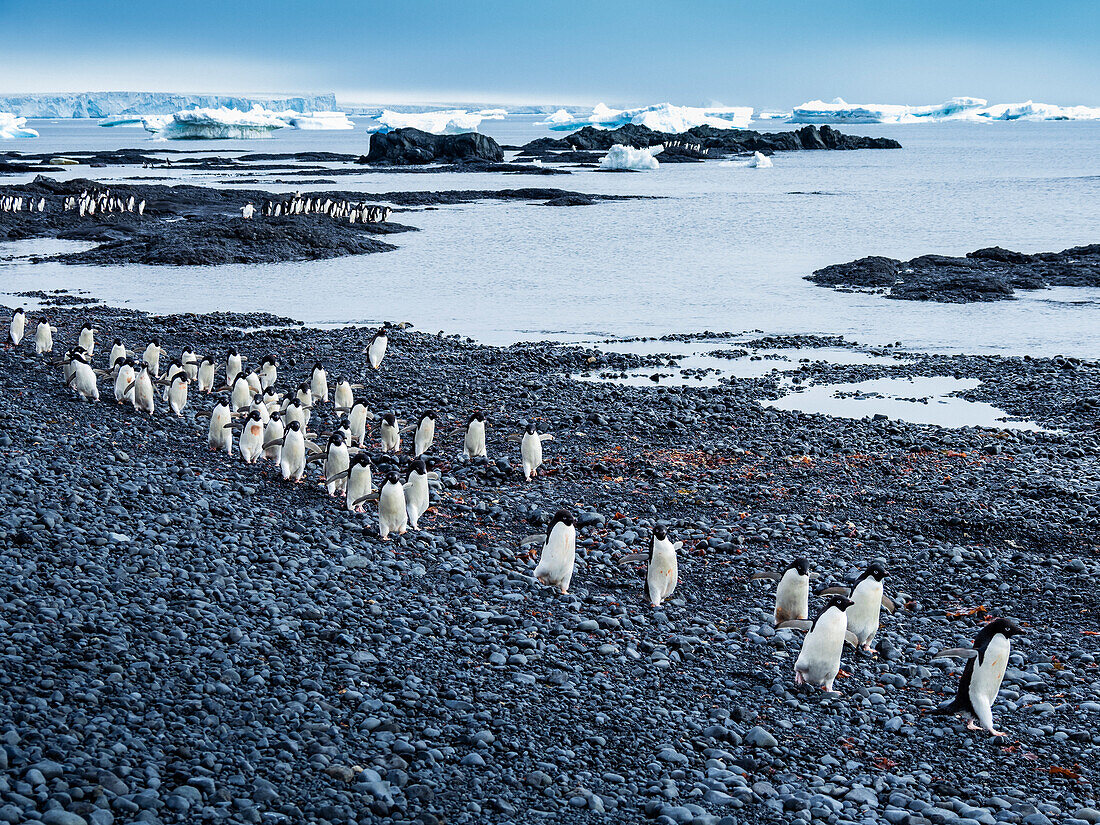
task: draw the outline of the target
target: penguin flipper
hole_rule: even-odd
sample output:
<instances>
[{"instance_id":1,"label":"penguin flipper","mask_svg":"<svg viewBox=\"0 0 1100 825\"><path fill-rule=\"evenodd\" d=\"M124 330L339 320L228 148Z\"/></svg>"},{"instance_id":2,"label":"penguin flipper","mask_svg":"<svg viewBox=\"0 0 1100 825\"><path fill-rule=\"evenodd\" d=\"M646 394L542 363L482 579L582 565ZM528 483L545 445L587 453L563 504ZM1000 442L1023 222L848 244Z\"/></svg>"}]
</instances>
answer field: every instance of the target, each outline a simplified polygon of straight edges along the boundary
<instances>
[{"instance_id":1,"label":"penguin flipper","mask_svg":"<svg viewBox=\"0 0 1100 825\"><path fill-rule=\"evenodd\" d=\"M372 492L355 500L352 504L356 506L360 504L368 501L377 500L379 496L379 492Z\"/></svg>"},{"instance_id":2,"label":"penguin flipper","mask_svg":"<svg viewBox=\"0 0 1100 825\"><path fill-rule=\"evenodd\" d=\"M270 441L263 444L263 449L267 450L266 449L277 446L283 446L285 442L285 438L286 437Z\"/></svg>"},{"instance_id":3,"label":"penguin flipper","mask_svg":"<svg viewBox=\"0 0 1100 825\"><path fill-rule=\"evenodd\" d=\"M506 441L513 443L520 443L523 438L523 434L510 434L505 437Z\"/></svg>"},{"instance_id":4,"label":"penguin flipper","mask_svg":"<svg viewBox=\"0 0 1100 825\"><path fill-rule=\"evenodd\" d=\"M540 441L547 441L554 440L554 436L551 434L541 434L538 436Z\"/></svg>"},{"instance_id":5,"label":"penguin flipper","mask_svg":"<svg viewBox=\"0 0 1100 825\"><path fill-rule=\"evenodd\" d=\"M621 565L644 560L648 560L648 553L632 553L619 559L617 563Z\"/></svg>"},{"instance_id":6,"label":"penguin flipper","mask_svg":"<svg viewBox=\"0 0 1100 825\"><path fill-rule=\"evenodd\" d=\"M778 580L781 578L781 574L777 571L757 571L752 574L751 580Z\"/></svg>"},{"instance_id":7,"label":"penguin flipper","mask_svg":"<svg viewBox=\"0 0 1100 825\"><path fill-rule=\"evenodd\" d=\"M414 431L416 428L415 424L402 427L399 431L399 433L403 434Z\"/></svg>"},{"instance_id":8,"label":"penguin flipper","mask_svg":"<svg viewBox=\"0 0 1100 825\"><path fill-rule=\"evenodd\" d=\"M978 651L972 648L951 648L939 652L932 658L952 658L971 659L978 656Z\"/></svg>"},{"instance_id":9,"label":"penguin flipper","mask_svg":"<svg viewBox=\"0 0 1100 825\"><path fill-rule=\"evenodd\" d=\"M546 534L532 534L521 540L520 545L521 547L538 543L545 543L546 539Z\"/></svg>"},{"instance_id":10,"label":"penguin flipper","mask_svg":"<svg viewBox=\"0 0 1100 825\"><path fill-rule=\"evenodd\" d=\"M848 596L850 592L850 588L843 586L833 586L819 591L817 595L821 596L830 595L837 595Z\"/></svg>"},{"instance_id":11,"label":"penguin flipper","mask_svg":"<svg viewBox=\"0 0 1100 825\"><path fill-rule=\"evenodd\" d=\"M310 450L318 453L322 453L324 452L321 447L311 440L307 439L306 438L305 443L306 447Z\"/></svg>"},{"instance_id":12,"label":"penguin flipper","mask_svg":"<svg viewBox=\"0 0 1100 825\"><path fill-rule=\"evenodd\" d=\"M350 471L346 470L326 478L325 481L327 483L333 483L347 477Z\"/></svg>"},{"instance_id":13,"label":"penguin flipper","mask_svg":"<svg viewBox=\"0 0 1100 825\"><path fill-rule=\"evenodd\" d=\"M682 541L678 541L673 544L673 550L678 551L683 548L684 544L684 542Z\"/></svg>"},{"instance_id":14,"label":"penguin flipper","mask_svg":"<svg viewBox=\"0 0 1100 825\"><path fill-rule=\"evenodd\" d=\"M845 643L849 645L853 648L858 648L859 644L859 638L855 634L850 631L845 631Z\"/></svg>"},{"instance_id":15,"label":"penguin flipper","mask_svg":"<svg viewBox=\"0 0 1100 825\"><path fill-rule=\"evenodd\" d=\"M325 453L318 453L313 455L306 459L306 463L312 463L324 460L328 457Z\"/></svg>"},{"instance_id":16,"label":"penguin flipper","mask_svg":"<svg viewBox=\"0 0 1100 825\"><path fill-rule=\"evenodd\" d=\"M884 594L882 597L882 606L891 614L896 613L897 606L895 602L889 597Z\"/></svg>"},{"instance_id":17,"label":"penguin flipper","mask_svg":"<svg viewBox=\"0 0 1100 825\"><path fill-rule=\"evenodd\" d=\"M812 622L804 619L791 619L780 623L777 625L777 629L792 629L806 632L812 628Z\"/></svg>"}]
</instances>

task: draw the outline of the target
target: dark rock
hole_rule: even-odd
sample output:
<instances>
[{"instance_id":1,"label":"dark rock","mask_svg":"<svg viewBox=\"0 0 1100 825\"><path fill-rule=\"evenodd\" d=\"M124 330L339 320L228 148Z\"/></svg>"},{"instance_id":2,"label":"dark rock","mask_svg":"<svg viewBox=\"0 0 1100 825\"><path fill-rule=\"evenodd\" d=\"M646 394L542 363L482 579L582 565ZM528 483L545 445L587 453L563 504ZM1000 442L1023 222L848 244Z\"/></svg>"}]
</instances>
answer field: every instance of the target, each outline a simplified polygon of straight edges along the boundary
<instances>
[{"instance_id":1,"label":"dark rock","mask_svg":"<svg viewBox=\"0 0 1100 825\"><path fill-rule=\"evenodd\" d=\"M491 137L475 132L452 135L438 135L411 128L401 128L389 132L372 134L368 154L358 162L367 164L418 165L437 163L466 163L474 161L498 163L503 160L503 149Z\"/></svg>"}]
</instances>

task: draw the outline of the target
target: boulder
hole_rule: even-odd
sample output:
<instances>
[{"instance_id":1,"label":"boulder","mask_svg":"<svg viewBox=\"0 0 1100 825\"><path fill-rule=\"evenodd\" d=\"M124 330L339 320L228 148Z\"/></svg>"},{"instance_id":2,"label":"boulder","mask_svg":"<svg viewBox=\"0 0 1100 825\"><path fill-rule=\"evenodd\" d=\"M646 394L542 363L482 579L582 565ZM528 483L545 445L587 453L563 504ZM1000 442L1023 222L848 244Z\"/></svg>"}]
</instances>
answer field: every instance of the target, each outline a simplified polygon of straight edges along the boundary
<instances>
[{"instance_id":1,"label":"boulder","mask_svg":"<svg viewBox=\"0 0 1100 825\"><path fill-rule=\"evenodd\" d=\"M400 165L421 165L435 163L501 162L504 156L501 146L490 137L475 132L452 135L438 135L411 128L403 128L384 133L371 134L369 153L364 157L359 158L358 163Z\"/></svg>"}]
</instances>

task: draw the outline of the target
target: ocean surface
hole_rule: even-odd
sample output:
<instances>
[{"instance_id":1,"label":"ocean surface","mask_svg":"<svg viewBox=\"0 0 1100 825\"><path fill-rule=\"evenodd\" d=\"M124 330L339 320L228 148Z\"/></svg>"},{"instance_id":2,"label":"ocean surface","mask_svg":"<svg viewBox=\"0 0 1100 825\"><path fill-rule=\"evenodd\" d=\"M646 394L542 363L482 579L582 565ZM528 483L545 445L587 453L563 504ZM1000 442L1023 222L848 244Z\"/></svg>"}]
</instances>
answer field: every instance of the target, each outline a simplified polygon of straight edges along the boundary
<instances>
[{"instance_id":1,"label":"ocean surface","mask_svg":"<svg viewBox=\"0 0 1100 825\"><path fill-rule=\"evenodd\" d=\"M395 236L396 252L326 261L259 266L195 267L80 267L0 261L0 292L80 288L108 302L158 312L226 310L275 312L315 324L376 323L386 318L502 344L535 337L574 340L703 331L840 334L867 345L900 342L909 348L933 352L1064 354L1100 359L1100 290L1058 289L1019 294L1018 301L963 305L908 302L822 289L802 279L819 267L871 254L905 258L926 253L960 254L993 244L1029 253L1100 242L1100 123L1018 123L843 126L844 132L893 137L905 146L901 151L799 152L776 155L773 168L755 169L737 163L669 164L648 173L575 172L567 176L475 174L371 173L333 178L335 185L284 185L258 180L248 186L278 191L336 189L362 191L365 199L388 191L554 187L585 192L648 195L651 199L572 208L490 202L401 213L396 218L424 231ZM38 153L120 148L201 150L205 153L327 151L365 154L370 137L366 131L279 131L268 141L158 141L139 128L102 128L91 120L29 121L42 135L38 140L5 141L0 150ZM222 186L229 178L217 173L154 169L77 167L59 174L117 180L135 175ZM549 132L531 115L482 122L482 131L515 146ZM752 125L763 132L794 127L765 122ZM0 256L26 253L26 249L0 245Z\"/></svg>"}]
</instances>

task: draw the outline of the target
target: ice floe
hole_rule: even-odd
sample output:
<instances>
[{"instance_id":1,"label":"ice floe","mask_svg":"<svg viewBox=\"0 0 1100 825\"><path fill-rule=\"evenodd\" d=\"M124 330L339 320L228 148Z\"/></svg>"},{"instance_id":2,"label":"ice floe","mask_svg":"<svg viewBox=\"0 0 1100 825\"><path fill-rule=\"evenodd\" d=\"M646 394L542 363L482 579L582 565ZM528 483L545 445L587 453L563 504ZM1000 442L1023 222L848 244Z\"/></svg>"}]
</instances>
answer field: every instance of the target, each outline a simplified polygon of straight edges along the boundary
<instances>
[{"instance_id":1,"label":"ice floe","mask_svg":"<svg viewBox=\"0 0 1100 825\"><path fill-rule=\"evenodd\" d=\"M367 126L369 132L387 132L401 128L413 128L435 134L457 134L477 131L482 121L487 119L492 120L503 119L508 113L502 109L489 109L473 112L465 110L447 110L407 113L384 110L376 117L377 123Z\"/></svg>"},{"instance_id":2,"label":"ice floe","mask_svg":"<svg viewBox=\"0 0 1100 825\"><path fill-rule=\"evenodd\" d=\"M345 113L333 111L301 112L289 110L277 112L255 106L248 111L226 108L199 108L182 111L169 115L149 115L138 119L145 129L163 139L252 139L269 137L273 131L284 128L308 130L334 130L355 128ZM136 119L129 117L118 117L104 120L100 126L125 126L134 124Z\"/></svg>"},{"instance_id":3,"label":"ice floe","mask_svg":"<svg viewBox=\"0 0 1100 825\"><path fill-rule=\"evenodd\" d=\"M658 146L638 149L624 145L616 144L611 147L607 154L601 159L600 164L601 169L612 171L644 171L655 170L659 168L659 163L655 157L664 147Z\"/></svg>"},{"instance_id":4,"label":"ice floe","mask_svg":"<svg viewBox=\"0 0 1100 825\"><path fill-rule=\"evenodd\" d=\"M792 123L895 123L899 124L953 121L1004 121L1091 120L1100 119L1100 107L1074 106L1067 107L1031 102L989 105L986 99L967 97L956 97L939 104L920 106L897 104L853 104L838 97L829 103L819 100L810 101L795 108L787 119Z\"/></svg>"},{"instance_id":5,"label":"ice floe","mask_svg":"<svg viewBox=\"0 0 1100 825\"><path fill-rule=\"evenodd\" d=\"M557 131L572 130L588 126L605 129L612 129L629 124L640 125L661 132L680 133L697 126L709 126L726 129L747 127L752 117L753 107L711 107L705 108L676 106L666 103L631 109L617 110L600 103L595 107L590 115L578 115L561 108L539 123Z\"/></svg>"},{"instance_id":6,"label":"ice floe","mask_svg":"<svg viewBox=\"0 0 1100 825\"><path fill-rule=\"evenodd\" d=\"M0 139L31 138L36 138L39 136L37 131L25 127L26 118L22 117L18 117L10 113L0 112Z\"/></svg>"},{"instance_id":7,"label":"ice floe","mask_svg":"<svg viewBox=\"0 0 1100 825\"><path fill-rule=\"evenodd\" d=\"M280 113L287 121L291 128L303 130L349 130L354 128L354 124L344 112L336 111L319 111L308 113L301 113L289 111Z\"/></svg>"}]
</instances>

